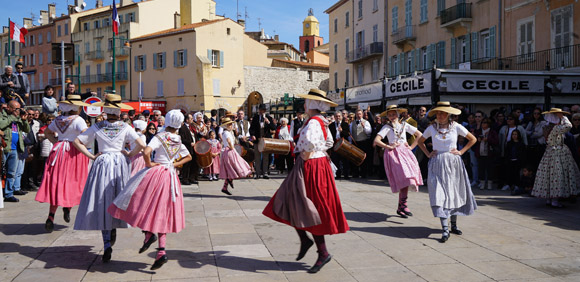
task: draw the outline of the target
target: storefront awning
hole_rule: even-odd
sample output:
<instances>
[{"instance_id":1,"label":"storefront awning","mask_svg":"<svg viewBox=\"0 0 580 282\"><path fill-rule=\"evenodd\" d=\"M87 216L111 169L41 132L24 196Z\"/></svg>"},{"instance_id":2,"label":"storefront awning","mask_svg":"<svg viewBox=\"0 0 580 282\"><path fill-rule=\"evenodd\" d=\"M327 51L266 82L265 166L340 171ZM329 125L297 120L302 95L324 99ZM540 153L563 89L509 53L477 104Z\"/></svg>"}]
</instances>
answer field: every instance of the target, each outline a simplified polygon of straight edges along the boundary
<instances>
[{"instance_id":1,"label":"storefront awning","mask_svg":"<svg viewBox=\"0 0 580 282\"><path fill-rule=\"evenodd\" d=\"M158 110L165 114L166 110L166 102L164 101L143 101L139 102L126 102L125 104L129 105L135 109L136 114L138 114L144 111L145 110L153 111L154 110ZM127 109L122 111L127 112Z\"/></svg>"},{"instance_id":2,"label":"storefront awning","mask_svg":"<svg viewBox=\"0 0 580 282\"><path fill-rule=\"evenodd\" d=\"M350 88L346 90L346 99L347 104L359 103L364 102L381 101L383 96L382 93L382 88L383 82L374 83L355 87Z\"/></svg>"}]
</instances>

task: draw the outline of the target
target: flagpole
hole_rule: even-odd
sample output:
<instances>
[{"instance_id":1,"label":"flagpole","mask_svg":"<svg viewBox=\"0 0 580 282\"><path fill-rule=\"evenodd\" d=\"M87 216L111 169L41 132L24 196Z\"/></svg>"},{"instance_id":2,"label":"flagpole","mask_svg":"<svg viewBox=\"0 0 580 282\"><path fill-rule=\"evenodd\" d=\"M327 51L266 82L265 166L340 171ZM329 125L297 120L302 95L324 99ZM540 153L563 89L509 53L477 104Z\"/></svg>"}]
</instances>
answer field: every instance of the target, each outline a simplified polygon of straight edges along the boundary
<instances>
[{"instance_id":1,"label":"flagpole","mask_svg":"<svg viewBox=\"0 0 580 282\"><path fill-rule=\"evenodd\" d=\"M8 35L8 65L11 65L11 49L12 37L10 35L10 31L12 30L9 30ZM9 17L9 23L8 25L10 29L10 27L11 20Z\"/></svg>"}]
</instances>

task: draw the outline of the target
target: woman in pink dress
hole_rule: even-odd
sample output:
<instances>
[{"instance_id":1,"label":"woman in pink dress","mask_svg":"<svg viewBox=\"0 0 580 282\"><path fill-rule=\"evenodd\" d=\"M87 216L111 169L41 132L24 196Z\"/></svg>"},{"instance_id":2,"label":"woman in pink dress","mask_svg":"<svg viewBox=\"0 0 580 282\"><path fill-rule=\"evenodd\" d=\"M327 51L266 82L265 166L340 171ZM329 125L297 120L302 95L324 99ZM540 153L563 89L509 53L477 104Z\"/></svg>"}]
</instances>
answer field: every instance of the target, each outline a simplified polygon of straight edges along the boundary
<instances>
[{"instance_id":1,"label":"woman in pink dress","mask_svg":"<svg viewBox=\"0 0 580 282\"><path fill-rule=\"evenodd\" d=\"M216 180L217 182L218 178L217 176L220 172L220 152L222 147L220 141L216 139L216 132L212 130L209 133L209 139L207 140L211 145L211 152L213 160L212 164L208 167L204 169L204 173L208 175L208 179L211 181Z\"/></svg>"},{"instance_id":2,"label":"woman in pink dress","mask_svg":"<svg viewBox=\"0 0 580 282\"><path fill-rule=\"evenodd\" d=\"M403 219L413 215L407 205L407 197L409 188L418 191L419 186L423 184L421 173L418 162L412 151L417 145L417 140L422 136L421 132L411 125L405 122L399 122L399 114L408 110L401 108L397 108L397 105L390 105L385 112L380 115L382 117L386 116L389 120L378 133L374 141L374 145L385 148L384 157L384 165L389 184L393 193L399 193L399 200L397 212ZM416 137L412 145L408 145L406 135L408 133ZM382 140L387 137L389 144L385 144Z\"/></svg>"},{"instance_id":3,"label":"woman in pink dress","mask_svg":"<svg viewBox=\"0 0 580 282\"><path fill-rule=\"evenodd\" d=\"M140 171L130 179L122 193L118 195L108 209L109 214L145 231L144 245L140 248L139 253L146 251L155 241L159 240L159 246L156 258L151 270L158 269L168 261L165 250L166 233L179 233L185 226L184 214L183 195L180 182L175 168L189 162L192 158L177 132L183 123L184 115L178 110L172 110L166 114L165 122L166 126L165 131L157 134L149 143L145 149L143 155L147 168ZM150 159L153 152L155 153L155 163Z\"/></svg>"},{"instance_id":4,"label":"woman in pink dress","mask_svg":"<svg viewBox=\"0 0 580 282\"><path fill-rule=\"evenodd\" d=\"M146 167L142 152L139 153L131 158L131 176L134 176L138 172ZM146 144L146 137L144 134L146 130L147 125L146 121L138 120L133 121L133 125L137 134L142 141ZM131 142L130 146L130 150L134 149L136 145L136 142Z\"/></svg>"},{"instance_id":5,"label":"woman in pink dress","mask_svg":"<svg viewBox=\"0 0 580 282\"><path fill-rule=\"evenodd\" d=\"M84 184L87 178L88 172L89 159L79 151L71 144L87 127L85 120L78 115L81 106L88 106L88 104L82 102L80 95L68 95L66 100L59 102L59 108L64 114L55 119L44 132L46 138L51 141L54 145L46 162L43 179L36 196L36 201L50 204L49 213L48 217L45 223L45 228L47 232L52 232L54 228L54 216L56 211L59 206L63 206L64 218L64 222L70 222L70 208L79 204L82 196ZM54 135L58 134L58 139Z\"/></svg>"},{"instance_id":6,"label":"woman in pink dress","mask_svg":"<svg viewBox=\"0 0 580 282\"><path fill-rule=\"evenodd\" d=\"M234 122L228 116L222 120L222 127L225 129L222 134L222 143L223 147L220 159L220 173L219 175L220 179L224 179L224 184L221 191L227 195L231 195L231 193L228 189L228 184L234 189L233 180L246 177L251 174L251 170L248 164L239 154L235 149L234 145L235 143L235 137L233 131L233 126Z\"/></svg>"}]
</instances>

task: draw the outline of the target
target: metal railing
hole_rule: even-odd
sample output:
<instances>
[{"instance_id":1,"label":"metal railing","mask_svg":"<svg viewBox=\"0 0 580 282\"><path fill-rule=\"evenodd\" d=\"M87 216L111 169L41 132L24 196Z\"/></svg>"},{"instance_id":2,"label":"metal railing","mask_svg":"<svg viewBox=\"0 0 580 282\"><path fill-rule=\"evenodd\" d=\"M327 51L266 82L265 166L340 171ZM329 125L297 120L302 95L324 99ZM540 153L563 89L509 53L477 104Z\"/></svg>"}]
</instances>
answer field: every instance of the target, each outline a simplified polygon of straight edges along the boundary
<instances>
[{"instance_id":1,"label":"metal railing","mask_svg":"<svg viewBox=\"0 0 580 282\"><path fill-rule=\"evenodd\" d=\"M354 51L350 51L348 54L347 59L348 63L351 63L366 59L367 58L377 55L379 55L383 54L383 42L375 42L365 46L359 47L357 47Z\"/></svg>"},{"instance_id":2,"label":"metal railing","mask_svg":"<svg viewBox=\"0 0 580 282\"><path fill-rule=\"evenodd\" d=\"M465 18L472 18L471 7L472 9L472 3L461 3L454 6L441 11L440 16L440 24L443 25L458 19Z\"/></svg>"},{"instance_id":3,"label":"metal railing","mask_svg":"<svg viewBox=\"0 0 580 282\"><path fill-rule=\"evenodd\" d=\"M81 76L81 80L83 84L100 83L107 82L111 82L113 77L112 73L105 73L107 74L103 74L91 75ZM128 73L126 72L117 72L115 75L116 81L127 81L128 79Z\"/></svg>"},{"instance_id":4,"label":"metal railing","mask_svg":"<svg viewBox=\"0 0 580 282\"><path fill-rule=\"evenodd\" d=\"M395 44L403 42L408 40L412 40L416 39L416 32L415 30L416 26L414 25L409 25L397 29L391 34L393 43Z\"/></svg>"},{"instance_id":5,"label":"metal railing","mask_svg":"<svg viewBox=\"0 0 580 282\"><path fill-rule=\"evenodd\" d=\"M129 56L129 52L128 48L121 47L117 47L116 49L115 47L115 55L116 57L120 57ZM113 51L111 48L110 50L108 50L111 57L113 55Z\"/></svg>"},{"instance_id":6,"label":"metal railing","mask_svg":"<svg viewBox=\"0 0 580 282\"><path fill-rule=\"evenodd\" d=\"M102 60L104 58L103 51L90 51L85 54L85 59L90 60Z\"/></svg>"}]
</instances>

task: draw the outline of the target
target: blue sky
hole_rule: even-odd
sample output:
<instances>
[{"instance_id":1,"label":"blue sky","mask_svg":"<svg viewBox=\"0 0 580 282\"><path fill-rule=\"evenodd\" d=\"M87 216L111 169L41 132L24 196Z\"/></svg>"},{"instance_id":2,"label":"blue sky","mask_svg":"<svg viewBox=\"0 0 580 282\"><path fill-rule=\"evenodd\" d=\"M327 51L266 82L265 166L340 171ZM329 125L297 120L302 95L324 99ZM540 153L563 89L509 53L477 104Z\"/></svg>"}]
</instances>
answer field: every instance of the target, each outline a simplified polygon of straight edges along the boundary
<instances>
[{"instance_id":1,"label":"blue sky","mask_svg":"<svg viewBox=\"0 0 580 282\"><path fill-rule=\"evenodd\" d=\"M309 8L313 8L314 14L320 22L320 30L325 42L328 42L328 15L323 12L338 0L319 0L315 1L309 0L278 1L276 0L239 0L239 9L242 19L244 16L244 10L246 7L249 16L246 27L246 31L259 31L258 18L260 18L261 26L268 35L280 34L280 40L292 44L297 48L299 47L299 38L302 34L302 22L307 15ZM31 17L32 12L38 21L39 10L46 10L49 3L56 3L57 14L66 13L67 0L26 0L14 1L2 0L2 7L0 10L0 24L7 27L9 17L13 19L17 24L22 25L22 18L27 17ZM216 0L217 6L216 13L231 18L236 19L236 0ZM96 0L84 0L87 4L87 8L94 8ZM111 5L114 0L103 0L104 5ZM68 4L74 4L74 0L68 0Z\"/></svg>"}]
</instances>

